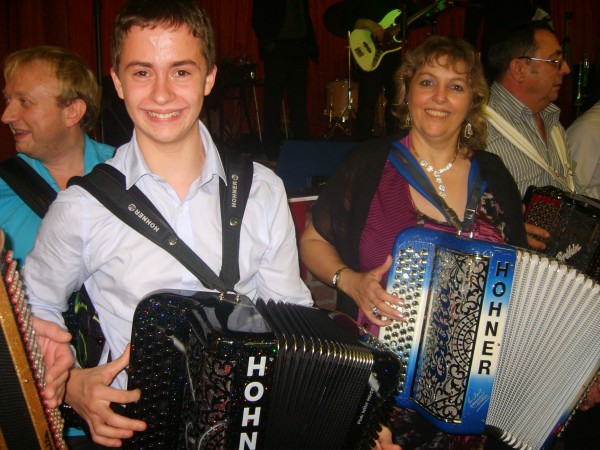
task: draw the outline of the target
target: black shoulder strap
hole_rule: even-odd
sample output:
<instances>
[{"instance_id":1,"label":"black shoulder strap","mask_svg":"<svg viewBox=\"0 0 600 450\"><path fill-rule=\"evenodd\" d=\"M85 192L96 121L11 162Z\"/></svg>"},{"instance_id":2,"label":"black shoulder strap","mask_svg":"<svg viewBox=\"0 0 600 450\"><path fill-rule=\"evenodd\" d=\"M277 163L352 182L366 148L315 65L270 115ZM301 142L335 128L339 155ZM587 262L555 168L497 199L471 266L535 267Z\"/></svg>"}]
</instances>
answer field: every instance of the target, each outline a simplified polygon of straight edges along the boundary
<instances>
[{"instance_id":1,"label":"black shoulder strap","mask_svg":"<svg viewBox=\"0 0 600 450\"><path fill-rule=\"evenodd\" d=\"M45 215L50 205L57 195L55 190L28 164L16 155L0 163L0 176L15 193L41 218Z\"/></svg>"},{"instance_id":2,"label":"black shoulder strap","mask_svg":"<svg viewBox=\"0 0 600 450\"><path fill-rule=\"evenodd\" d=\"M240 278L239 269L239 252L240 234L243 217L252 184L253 172L253 162L248 156L235 153L224 153L222 157L225 164L227 184L221 179L220 186L222 225L222 265L220 275L221 280L232 289Z\"/></svg>"},{"instance_id":3,"label":"black shoulder strap","mask_svg":"<svg viewBox=\"0 0 600 450\"><path fill-rule=\"evenodd\" d=\"M237 177L228 175L230 181L234 179L244 186L243 194L234 190L229 182L221 201L224 205L224 198L230 198L229 207L222 213L223 220L236 225L223 227L223 261L221 273L227 275L223 278L217 276L204 261L183 242L146 196L134 185L129 190L125 189L125 176L111 165L99 164L87 176L71 178L69 185L78 185L89 191L93 195L110 211L124 222L171 254L189 270L208 288L223 292L232 291L239 278L238 256L239 236L243 212L249 193L249 185L242 179L242 171ZM252 163L248 158L243 165L248 174L247 165ZM230 219L225 218L229 215L228 210L234 210ZM234 196L238 196L237 201L231 201ZM250 173L250 184L252 179L252 173ZM235 262L235 268L230 267Z\"/></svg>"}]
</instances>

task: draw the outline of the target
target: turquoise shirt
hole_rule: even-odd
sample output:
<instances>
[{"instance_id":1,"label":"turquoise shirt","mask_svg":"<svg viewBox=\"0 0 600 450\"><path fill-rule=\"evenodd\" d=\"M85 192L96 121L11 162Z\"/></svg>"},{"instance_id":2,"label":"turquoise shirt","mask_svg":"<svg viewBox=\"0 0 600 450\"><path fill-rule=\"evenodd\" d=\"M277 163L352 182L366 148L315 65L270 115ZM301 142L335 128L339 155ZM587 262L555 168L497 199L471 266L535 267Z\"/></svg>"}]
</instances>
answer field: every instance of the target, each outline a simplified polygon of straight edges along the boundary
<instances>
[{"instance_id":1,"label":"turquoise shirt","mask_svg":"<svg viewBox=\"0 0 600 450\"><path fill-rule=\"evenodd\" d=\"M34 242L41 220L0 177L0 225L6 236L5 248L13 250L16 259L20 268L24 265L27 254L32 250ZM113 156L115 149L110 146L96 142L85 135L84 162L84 174L90 172L95 165L105 161ZM17 155L29 164L55 191L59 191L58 185L44 166L38 161L22 154Z\"/></svg>"}]
</instances>

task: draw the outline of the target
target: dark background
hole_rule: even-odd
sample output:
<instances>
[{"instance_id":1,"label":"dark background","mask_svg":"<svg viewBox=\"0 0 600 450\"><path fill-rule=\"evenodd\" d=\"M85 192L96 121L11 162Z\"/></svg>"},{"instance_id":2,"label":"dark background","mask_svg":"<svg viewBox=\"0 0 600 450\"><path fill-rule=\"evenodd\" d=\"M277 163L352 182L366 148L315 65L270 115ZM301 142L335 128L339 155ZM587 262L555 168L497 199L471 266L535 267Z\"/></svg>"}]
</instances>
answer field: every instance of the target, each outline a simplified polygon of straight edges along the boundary
<instances>
[{"instance_id":1,"label":"dark background","mask_svg":"<svg viewBox=\"0 0 600 450\"><path fill-rule=\"evenodd\" d=\"M110 68L109 37L114 17L125 0L0 0L0 58L17 49L40 44L50 44L66 47L78 53L98 73L107 76ZM575 101L578 64L586 53L594 70L600 41L600 2L596 0L547 0L559 41L563 41L567 34L571 41L573 72L561 90L557 103L561 108L563 125L568 126L576 116ZM336 35L326 27L323 19L325 12L337 0L309 0L313 21L320 50L319 64L311 64L309 70L309 111L311 135L316 138L323 137L328 125L324 112L326 108L326 88L329 82L348 77L347 38ZM256 63L258 78L262 75L256 38L251 28L252 0L197 0L205 7L213 22L217 39L217 61L245 61ZM435 17L435 22L408 28L408 48L416 46L433 30L440 34L465 36L465 18L479 12L477 6L488 1L501 3L511 12L510 2L530 0L467 0L449 6ZM111 83L105 83L106 110L104 116L111 132L121 126L113 120L120 114L121 102L113 97L113 89ZM14 153L13 139L7 127L0 124L0 160ZM240 112L239 103L218 99L221 103L226 102L223 121L230 125ZM251 101L250 122L239 120L239 133L256 130L255 115ZM467 29L467 36L474 36L479 47L484 23L474 25ZM432 2L415 0L416 7L425 7ZM262 92L260 86L256 89L260 111ZM568 28L565 16L568 11L572 13L571 24ZM95 138L103 140L99 134Z\"/></svg>"}]
</instances>

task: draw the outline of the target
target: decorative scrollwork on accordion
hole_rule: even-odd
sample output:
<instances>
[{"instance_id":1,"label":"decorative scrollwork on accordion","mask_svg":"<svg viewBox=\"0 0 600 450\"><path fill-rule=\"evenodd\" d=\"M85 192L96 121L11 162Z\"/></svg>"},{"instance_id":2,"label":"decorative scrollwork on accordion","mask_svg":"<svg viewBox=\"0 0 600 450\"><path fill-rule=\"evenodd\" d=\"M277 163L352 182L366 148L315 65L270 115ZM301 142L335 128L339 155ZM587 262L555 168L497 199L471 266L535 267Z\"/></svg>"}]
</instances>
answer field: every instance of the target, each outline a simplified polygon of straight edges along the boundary
<instances>
[{"instance_id":1,"label":"decorative scrollwork on accordion","mask_svg":"<svg viewBox=\"0 0 600 450\"><path fill-rule=\"evenodd\" d=\"M450 421L460 420L464 403L464 397L469 377L470 362L473 358L474 346L479 315L481 310L487 264L483 259L453 252L440 252L439 263L436 273L432 307L435 312L431 314L431 321L427 331L426 342L432 342L428 346L423 358L423 369L418 380L415 395L416 400L437 417Z\"/></svg>"}]
</instances>

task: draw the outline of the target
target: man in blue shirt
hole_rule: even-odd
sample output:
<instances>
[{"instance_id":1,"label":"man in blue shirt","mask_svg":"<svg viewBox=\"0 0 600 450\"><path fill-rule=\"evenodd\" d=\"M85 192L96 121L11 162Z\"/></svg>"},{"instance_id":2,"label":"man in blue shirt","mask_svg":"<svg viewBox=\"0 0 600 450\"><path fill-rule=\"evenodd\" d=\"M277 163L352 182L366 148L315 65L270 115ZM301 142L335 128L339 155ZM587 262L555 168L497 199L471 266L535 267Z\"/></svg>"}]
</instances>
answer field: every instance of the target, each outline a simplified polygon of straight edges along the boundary
<instances>
[{"instance_id":1,"label":"man in blue shirt","mask_svg":"<svg viewBox=\"0 0 600 450\"><path fill-rule=\"evenodd\" d=\"M18 157L25 161L56 192L65 189L68 181L73 176L89 173L95 165L108 159L114 154L114 147L98 143L88 137L86 133L94 128L100 111L101 91L93 73L80 57L65 49L51 46L37 46L12 53L5 60L3 69L5 81L3 92L6 106L0 120L9 126L14 136ZM4 180L0 177L0 228L4 230L7 238L6 248L12 249L19 267L23 267L26 257L33 248L36 235L42 220ZM34 325L40 344L45 350L45 359L48 370L45 375L46 386L45 395L50 407L56 406L62 397L67 371L73 364L73 357L66 346L49 352L45 341L69 342L70 335L53 324L34 319ZM67 434L83 434L81 430L70 429Z\"/></svg>"},{"instance_id":2,"label":"man in blue shirt","mask_svg":"<svg viewBox=\"0 0 600 450\"><path fill-rule=\"evenodd\" d=\"M57 192L66 188L67 181L73 176L88 173L95 165L113 156L114 148L94 141L85 134L94 128L100 109L100 88L93 73L80 57L65 49L49 46L38 46L14 52L6 58L4 65L5 86L3 92L6 105L1 121L9 126L14 136L18 156L28 164ZM25 258L32 249L41 218L0 178L0 226L8 236L7 248L12 249L20 267L24 264Z\"/></svg>"}]
</instances>

